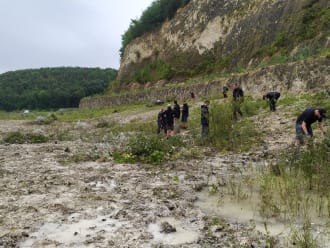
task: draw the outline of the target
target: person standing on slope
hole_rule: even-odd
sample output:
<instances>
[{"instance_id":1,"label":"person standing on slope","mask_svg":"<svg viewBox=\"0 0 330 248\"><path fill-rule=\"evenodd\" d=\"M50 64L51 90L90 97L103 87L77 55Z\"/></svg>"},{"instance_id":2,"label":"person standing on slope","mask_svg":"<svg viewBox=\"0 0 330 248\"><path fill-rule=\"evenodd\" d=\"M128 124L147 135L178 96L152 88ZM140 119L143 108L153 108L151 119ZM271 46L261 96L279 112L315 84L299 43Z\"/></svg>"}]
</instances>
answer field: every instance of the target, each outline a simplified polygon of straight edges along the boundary
<instances>
[{"instance_id":1,"label":"person standing on slope","mask_svg":"<svg viewBox=\"0 0 330 248\"><path fill-rule=\"evenodd\" d=\"M237 120L237 112L242 118L243 114L240 109L240 106L241 104L244 100L244 94L243 90L239 87L237 83L235 83L233 87L233 112L234 120Z\"/></svg>"}]
</instances>

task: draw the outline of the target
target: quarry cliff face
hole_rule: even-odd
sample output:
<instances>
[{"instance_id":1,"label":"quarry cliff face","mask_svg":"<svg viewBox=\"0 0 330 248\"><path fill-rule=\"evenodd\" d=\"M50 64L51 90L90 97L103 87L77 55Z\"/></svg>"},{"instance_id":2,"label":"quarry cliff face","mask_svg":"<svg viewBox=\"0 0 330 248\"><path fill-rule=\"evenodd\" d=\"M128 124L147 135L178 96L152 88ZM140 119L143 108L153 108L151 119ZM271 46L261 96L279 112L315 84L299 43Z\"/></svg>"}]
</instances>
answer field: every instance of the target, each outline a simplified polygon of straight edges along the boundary
<instances>
[{"instance_id":1,"label":"quarry cliff face","mask_svg":"<svg viewBox=\"0 0 330 248\"><path fill-rule=\"evenodd\" d=\"M316 5L321 9L329 9L330 4L328 0L191 0L184 8L178 9L174 18L163 23L159 29L135 39L126 47L122 57L117 80L126 81L131 80L134 74L146 65L161 59L177 71L194 69L202 64L210 61L219 64L219 71L225 63L226 69L241 66L251 66L260 63L260 57L267 56L267 50L271 50L274 46L289 48L293 52L301 47L320 48L329 48L329 32L320 31L318 35L301 39L300 44L285 44L289 33L294 33L298 38L301 25L299 16L308 13L309 9Z\"/></svg>"}]
</instances>

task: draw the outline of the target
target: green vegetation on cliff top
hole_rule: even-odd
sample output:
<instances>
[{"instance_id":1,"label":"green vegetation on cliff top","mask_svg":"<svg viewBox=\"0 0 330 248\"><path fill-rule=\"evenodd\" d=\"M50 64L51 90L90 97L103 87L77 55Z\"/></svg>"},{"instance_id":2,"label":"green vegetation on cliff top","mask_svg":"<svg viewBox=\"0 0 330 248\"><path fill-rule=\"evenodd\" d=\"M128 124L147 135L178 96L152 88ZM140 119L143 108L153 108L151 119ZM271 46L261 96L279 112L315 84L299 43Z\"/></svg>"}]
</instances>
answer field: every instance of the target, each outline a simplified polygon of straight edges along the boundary
<instances>
[{"instance_id":1,"label":"green vegetation on cliff top","mask_svg":"<svg viewBox=\"0 0 330 248\"><path fill-rule=\"evenodd\" d=\"M142 14L142 16L138 19L132 19L130 25L128 29L122 36L122 46L120 50L121 56L123 56L125 48L131 41L140 36L157 28L167 19L171 19L175 14L178 8L185 6L190 0L155 0Z\"/></svg>"}]
</instances>

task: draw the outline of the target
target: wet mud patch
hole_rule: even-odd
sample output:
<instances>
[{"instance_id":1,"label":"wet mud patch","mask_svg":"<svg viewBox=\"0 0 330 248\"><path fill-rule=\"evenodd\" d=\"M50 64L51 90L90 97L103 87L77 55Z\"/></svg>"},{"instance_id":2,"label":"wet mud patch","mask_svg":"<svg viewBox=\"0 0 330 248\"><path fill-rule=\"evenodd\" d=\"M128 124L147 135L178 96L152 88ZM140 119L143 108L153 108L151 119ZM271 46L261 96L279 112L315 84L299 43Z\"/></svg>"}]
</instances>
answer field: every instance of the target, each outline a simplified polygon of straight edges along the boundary
<instances>
[{"instance_id":1,"label":"wet mud patch","mask_svg":"<svg viewBox=\"0 0 330 248\"><path fill-rule=\"evenodd\" d=\"M92 243L95 245L100 242L103 243L109 241L114 236L116 232L122 225L119 221L111 219L106 216L98 216L93 219L84 219L79 216L79 214L74 214L68 218L67 223L47 223L41 226L40 229L35 232L30 234L28 239L18 245L21 247L37 247L44 243L53 244L57 246L64 247L83 247L88 245Z\"/></svg>"}]
</instances>

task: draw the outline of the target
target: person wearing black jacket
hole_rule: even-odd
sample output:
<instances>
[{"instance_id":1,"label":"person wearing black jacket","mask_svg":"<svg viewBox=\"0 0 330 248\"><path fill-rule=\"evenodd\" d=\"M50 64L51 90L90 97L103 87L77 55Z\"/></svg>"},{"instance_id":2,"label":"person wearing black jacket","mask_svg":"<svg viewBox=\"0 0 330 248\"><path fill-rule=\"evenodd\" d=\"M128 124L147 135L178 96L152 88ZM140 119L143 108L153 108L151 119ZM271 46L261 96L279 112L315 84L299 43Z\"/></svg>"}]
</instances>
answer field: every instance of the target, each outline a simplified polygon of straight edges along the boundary
<instances>
[{"instance_id":1,"label":"person wearing black jacket","mask_svg":"<svg viewBox=\"0 0 330 248\"><path fill-rule=\"evenodd\" d=\"M182 115L181 119L182 123L182 127L185 129L187 128L187 124L189 113L189 107L186 101L184 101L182 108Z\"/></svg>"},{"instance_id":2,"label":"person wearing black jacket","mask_svg":"<svg viewBox=\"0 0 330 248\"><path fill-rule=\"evenodd\" d=\"M209 101L205 101L203 105L201 105L201 123L202 129L201 136L202 138L206 138L209 132L209 108L208 110Z\"/></svg>"},{"instance_id":3,"label":"person wearing black jacket","mask_svg":"<svg viewBox=\"0 0 330 248\"><path fill-rule=\"evenodd\" d=\"M165 110L166 124L167 136L168 138L174 135L174 114L170 104L169 103L166 112Z\"/></svg>"},{"instance_id":4,"label":"person wearing black jacket","mask_svg":"<svg viewBox=\"0 0 330 248\"><path fill-rule=\"evenodd\" d=\"M240 105L244 100L244 94L243 90L239 87L237 83L235 83L233 87L233 111L234 119L237 120L237 112L242 118L243 114L240 109Z\"/></svg>"},{"instance_id":5,"label":"person wearing black jacket","mask_svg":"<svg viewBox=\"0 0 330 248\"><path fill-rule=\"evenodd\" d=\"M166 128L166 113L162 108L158 114L157 123L158 129L157 127L157 132L158 134L163 130L165 134L167 133Z\"/></svg>"},{"instance_id":6,"label":"person wearing black jacket","mask_svg":"<svg viewBox=\"0 0 330 248\"><path fill-rule=\"evenodd\" d=\"M303 111L298 117L296 121L296 140L298 145L304 143L303 141L303 137L305 136L309 138L313 137L313 130L311 126L314 122L318 121L318 125L324 136L325 133L323 128L322 121L326 116L326 110L321 108L308 108Z\"/></svg>"},{"instance_id":7,"label":"person wearing black jacket","mask_svg":"<svg viewBox=\"0 0 330 248\"><path fill-rule=\"evenodd\" d=\"M229 96L227 94L229 89L227 86L228 85L224 85L223 88L223 97L226 98Z\"/></svg>"},{"instance_id":8,"label":"person wearing black jacket","mask_svg":"<svg viewBox=\"0 0 330 248\"><path fill-rule=\"evenodd\" d=\"M280 96L280 93L278 92L268 92L267 94L263 95L263 100L267 99L269 100L270 110L271 112L275 112L276 110L276 103Z\"/></svg>"},{"instance_id":9,"label":"person wearing black jacket","mask_svg":"<svg viewBox=\"0 0 330 248\"><path fill-rule=\"evenodd\" d=\"M174 131L175 133L179 133L180 132L179 121L181 113L179 104L178 104L176 100L174 102L173 112L174 120Z\"/></svg>"}]
</instances>

